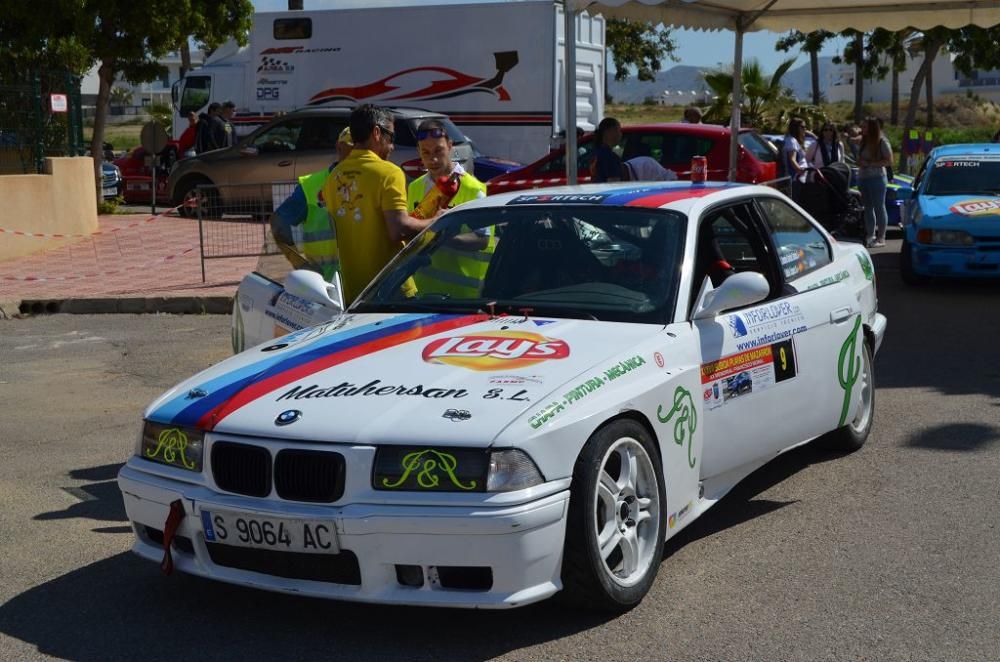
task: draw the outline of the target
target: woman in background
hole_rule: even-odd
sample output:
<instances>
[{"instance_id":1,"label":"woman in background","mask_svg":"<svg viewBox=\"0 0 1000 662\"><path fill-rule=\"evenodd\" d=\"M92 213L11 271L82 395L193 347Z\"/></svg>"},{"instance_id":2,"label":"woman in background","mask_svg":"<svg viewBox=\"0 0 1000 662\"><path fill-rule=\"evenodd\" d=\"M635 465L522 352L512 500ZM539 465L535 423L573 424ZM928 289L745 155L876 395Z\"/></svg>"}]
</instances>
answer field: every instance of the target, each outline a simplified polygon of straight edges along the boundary
<instances>
[{"instance_id":1,"label":"woman in background","mask_svg":"<svg viewBox=\"0 0 1000 662\"><path fill-rule=\"evenodd\" d=\"M892 164L892 151L889 143L882 133L878 119L874 117L868 117L863 124L861 141L858 152L858 187L861 193L865 219L866 247L881 247L885 245L887 218L885 199L887 185L886 168Z\"/></svg>"}]
</instances>

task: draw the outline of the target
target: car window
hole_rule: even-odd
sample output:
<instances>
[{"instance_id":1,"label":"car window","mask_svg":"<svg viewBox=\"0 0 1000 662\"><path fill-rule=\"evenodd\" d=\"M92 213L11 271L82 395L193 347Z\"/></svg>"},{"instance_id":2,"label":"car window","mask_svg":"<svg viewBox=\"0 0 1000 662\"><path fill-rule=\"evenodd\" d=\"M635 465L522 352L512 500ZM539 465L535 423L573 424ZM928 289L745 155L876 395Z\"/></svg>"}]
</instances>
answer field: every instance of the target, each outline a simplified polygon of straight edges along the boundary
<instances>
[{"instance_id":1,"label":"car window","mask_svg":"<svg viewBox=\"0 0 1000 662\"><path fill-rule=\"evenodd\" d=\"M783 273L787 281L792 281L832 262L831 249L824 235L804 216L784 201L776 198L762 197L757 201L776 248Z\"/></svg>"},{"instance_id":2,"label":"car window","mask_svg":"<svg viewBox=\"0 0 1000 662\"><path fill-rule=\"evenodd\" d=\"M315 117L304 119L302 128L297 141L297 150L313 150L334 151L341 131L347 126L347 118Z\"/></svg>"},{"instance_id":3,"label":"car window","mask_svg":"<svg viewBox=\"0 0 1000 662\"><path fill-rule=\"evenodd\" d=\"M310 39L312 36L312 22L310 18L279 18L274 20L273 25L273 38L276 40L295 40Z\"/></svg>"},{"instance_id":4,"label":"car window","mask_svg":"<svg viewBox=\"0 0 1000 662\"><path fill-rule=\"evenodd\" d=\"M778 158L778 152L772 145L753 132L741 132L739 135L739 143L759 161L767 163L777 162Z\"/></svg>"},{"instance_id":5,"label":"car window","mask_svg":"<svg viewBox=\"0 0 1000 662\"><path fill-rule=\"evenodd\" d=\"M273 125L252 138L250 144L260 152L282 152L295 151L303 128L304 120L300 119L293 119Z\"/></svg>"},{"instance_id":6,"label":"car window","mask_svg":"<svg viewBox=\"0 0 1000 662\"><path fill-rule=\"evenodd\" d=\"M703 156L709 154L714 145L714 140L706 137L677 133L673 133L664 135L663 154L660 163L666 167L670 165L690 165L691 159L695 156Z\"/></svg>"},{"instance_id":7,"label":"car window","mask_svg":"<svg viewBox=\"0 0 1000 662\"><path fill-rule=\"evenodd\" d=\"M929 160L925 160L918 171L917 175L914 178L912 185L913 190L915 191L919 190L928 166L930 162Z\"/></svg>"},{"instance_id":8,"label":"car window","mask_svg":"<svg viewBox=\"0 0 1000 662\"><path fill-rule=\"evenodd\" d=\"M512 201L509 206L450 212L437 221L428 232L412 242L361 297L359 305L363 311L436 310L443 312L474 312L492 307L498 312L518 314L528 308L536 315L632 322L662 323L671 322L683 260L686 217L676 212L658 209L614 208L591 205L534 204L538 196L526 195ZM412 282L416 291L404 285Z\"/></svg>"},{"instance_id":9,"label":"car window","mask_svg":"<svg viewBox=\"0 0 1000 662\"><path fill-rule=\"evenodd\" d=\"M622 160L627 160L641 156L648 156L662 163L664 152L664 143L667 137L662 133L644 133L630 132L624 136L624 144L622 156Z\"/></svg>"},{"instance_id":10,"label":"car window","mask_svg":"<svg viewBox=\"0 0 1000 662\"><path fill-rule=\"evenodd\" d=\"M579 173L590 173L593 156L594 143L592 139L586 142L580 143L577 148L578 158L577 160ZM539 166L537 172L551 174L552 177L564 176L566 167L565 156L565 150L562 150L557 156Z\"/></svg>"},{"instance_id":11,"label":"car window","mask_svg":"<svg viewBox=\"0 0 1000 662\"><path fill-rule=\"evenodd\" d=\"M746 271L752 271L762 274L771 284L772 294L780 291L780 286L772 270L767 248L756 229L751 203L744 202L714 209L706 213L699 224L693 272L691 299L692 307L706 277L711 279L713 286L718 287L729 275Z\"/></svg>"},{"instance_id":12,"label":"car window","mask_svg":"<svg viewBox=\"0 0 1000 662\"><path fill-rule=\"evenodd\" d=\"M179 111L180 115L183 116L190 112L197 112L207 104L210 98L212 77L208 76L187 75L184 79L184 89L181 100Z\"/></svg>"},{"instance_id":13,"label":"car window","mask_svg":"<svg viewBox=\"0 0 1000 662\"><path fill-rule=\"evenodd\" d=\"M1000 195L1000 161L985 155L969 155L965 156L941 156L928 169L926 194L936 196L969 194L970 195Z\"/></svg>"}]
</instances>

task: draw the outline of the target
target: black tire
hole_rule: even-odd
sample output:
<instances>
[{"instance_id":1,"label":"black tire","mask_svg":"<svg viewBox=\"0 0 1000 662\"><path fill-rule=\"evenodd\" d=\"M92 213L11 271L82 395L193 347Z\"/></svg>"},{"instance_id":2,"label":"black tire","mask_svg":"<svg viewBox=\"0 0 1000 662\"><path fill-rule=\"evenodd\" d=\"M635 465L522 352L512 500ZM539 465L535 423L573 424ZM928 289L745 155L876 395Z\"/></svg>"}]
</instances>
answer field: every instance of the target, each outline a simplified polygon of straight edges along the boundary
<instances>
[{"instance_id":1,"label":"black tire","mask_svg":"<svg viewBox=\"0 0 1000 662\"><path fill-rule=\"evenodd\" d=\"M561 598L571 605L594 610L621 612L630 609L639 603L650 589L658 571L665 537L666 501L660 456L646 428L630 418L611 422L595 432L585 445L577 459L573 474L562 570L563 592ZM616 523L607 519L600 525L598 485L600 474L615 462L612 455L624 448L635 453L643 484L629 503L626 495L621 502L629 514ZM603 530L609 525L623 532L628 528L636 539L639 559L634 574L616 581L612 578L614 561L605 562L598 547L598 526ZM615 545L607 558L614 559L620 554L619 566L625 567L624 548ZM639 446L651 464L651 471L645 466ZM639 504L648 499L652 506L643 511ZM613 468L608 473L610 477L621 479L623 474L613 475ZM651 560L642 558L651 552ZM655 493L656 503L651 503ZM655 533L649 530L655 525Z\"/></svg>"},{"instance_id":2,"label":"black tire","mask_svg":"<svg viewBox=\"0 0 1000 662\"><path fill-rule=\"evenodd\" d=\"M901 250L900 257L900 274L904 283L913 286L926 285L929 281L928 277L915 272L913 268L912 251L912 247L910 243L904 239Z\"/></svg>"},{"instance_id":3,"label":"black tire","mask_svg":"<svg viewBox=\"0 0 1000 662\"><path fill-rule=\"evenodd\" d=\"M875 406L874 367L872 348L866 341L863 348L862 368L856 384L852 386L852 398L854 389L859 387L863 391L858 395L862 397L862 408L854 420L822 437L822 446L830 450L843 453L852 453L863 447L873 427ZM868 389L868 398L864 397L864 388Z\"/></svg>"}]
</instances>

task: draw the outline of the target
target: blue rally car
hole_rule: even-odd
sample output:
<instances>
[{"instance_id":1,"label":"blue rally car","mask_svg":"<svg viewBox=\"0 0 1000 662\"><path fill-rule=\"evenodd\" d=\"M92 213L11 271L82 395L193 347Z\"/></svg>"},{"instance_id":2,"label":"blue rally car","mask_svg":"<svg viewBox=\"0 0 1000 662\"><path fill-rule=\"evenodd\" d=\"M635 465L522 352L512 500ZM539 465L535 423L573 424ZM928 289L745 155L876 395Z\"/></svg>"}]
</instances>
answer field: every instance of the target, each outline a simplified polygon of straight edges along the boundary
<instances>
[{"instance_id":1,"label":"blue rally car","mask_svg":"<svg viewBox=\"0 0 1000 662\"><path fill-rule=\"evenodd\" d=\"M901 186L896 195L905 201L903 207L904 239L901 252L901 272L904 282L918 284L932 277L1000 277L1000 144L961 144L944 146L933 150L915 178L912 188Z\"/></svg>"}]
</instances>

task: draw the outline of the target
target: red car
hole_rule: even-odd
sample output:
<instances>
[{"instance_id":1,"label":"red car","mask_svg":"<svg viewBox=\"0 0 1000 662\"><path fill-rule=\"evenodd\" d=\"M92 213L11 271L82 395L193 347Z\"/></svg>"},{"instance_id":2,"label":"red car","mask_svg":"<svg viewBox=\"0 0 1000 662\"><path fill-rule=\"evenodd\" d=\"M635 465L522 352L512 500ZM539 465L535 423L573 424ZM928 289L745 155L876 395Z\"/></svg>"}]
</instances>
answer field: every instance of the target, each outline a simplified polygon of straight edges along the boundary
<instances>
[{"instance_id":1,"label":"red car","mask_svg":"<svg viewBox=\"0 0 1000 662\"><path fill-rule=\"evenodd\" d=\"M120 169L124 184L123 196L127 204L146 203L151 202L152 178L152 168L146 164L146 150L140 146L132 149L125 155L112 161ZM178 143L171 141L161 153L161 166L157 174L157 202L165 205L169 202L166 187L170 168L177 158L178 150Z\"/></svg>"},{"instance_id":2,"label":"red car","mask_svg":"<svg viewBox=\"0 0 1000 662\"><path fill-rule=\"evenodd\" d=\"M656 159L662 166L675 172L679 179L688 179L693 156L707 156L709 180L727 180L729 164L730 131L727 127L705 124L664 123L657 124L623 126L622 159L626 160L639 156L650 156ZM495 177L488 182L488 190L490 194L565 184L565 148L560 148L521 169ZM775 149L752 129L744 129L740 131L737 180L746 183L762 183L776 178L778 155ZM591 169L594 145L593 134L585 134L580 138L578 163L579 183L591 182Z\"/></svg>"}]
</instances>

